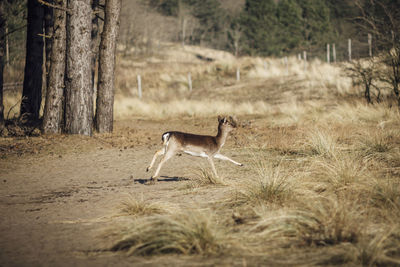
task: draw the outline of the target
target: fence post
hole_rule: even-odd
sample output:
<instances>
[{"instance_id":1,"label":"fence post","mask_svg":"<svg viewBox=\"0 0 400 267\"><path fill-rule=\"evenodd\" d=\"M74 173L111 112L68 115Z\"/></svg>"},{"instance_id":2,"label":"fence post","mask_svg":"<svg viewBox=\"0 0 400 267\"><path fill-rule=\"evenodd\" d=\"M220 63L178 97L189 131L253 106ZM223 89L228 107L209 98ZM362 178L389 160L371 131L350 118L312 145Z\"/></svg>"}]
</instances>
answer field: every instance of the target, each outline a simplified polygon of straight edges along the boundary
<instances>
[{"instance_id":1,"label":"fence post","mask_svg":"<svg viewBox=\"0 0 400 267\"><path fill-rule=\"evenodd\" d=\"M188 82L189 90L191 93L192 89L192 83L191 74L189 71L188 76Z\"/></svg>"},{"instance_id":2,"label":"fence post","mask_svg":"<svg viewBox=\"0 0 400 267\"><path fill-rule=\"evenodd\" d=\"M236 72L236 81L239 82L240 80L240 69L241 68L237 67Z\"/></svg>"},{"instance_id":3,"label":"fence post","mask_svg":"<svg viewBox=\"0 0 400 267\"><path fill-rule=\"evenodd\" d=\"M304 65L304 70L306 70L307 64L307 52L305 51L303 51L303 55Z\"/></svg>"},{"instance_id":4,"label":"fence post","mask_svg":"<svg viewBox=\"0 0 400 267\"><path fill-rule=\"evenodd\" d=\"M286 55L284 58L285 67L285 71L286 75L289 75L288 64L288 58Z\"/></svg>"},{"instance_id":5,"label":"fence post","mask_svg":"<svg viewBox=\"0 0 400 267\"><path fill-rule=\"evenodd\" d=\"M327 47L327 63L330 64L330 45L328 42Z\"/></svg>"},{"instance_id":6,"label":"fence post","mask_svg":"<svg viewBox=\"0 0 400 267\"><path fill-rule=\"evenodd\" d=\"M333 52L332 50L333 54L333 62L336 63L336 50L335 43L332 44L332 48Z\"/></svg>"},{"instance_id":7,"label":"fence post","mask_svg":"<svg viewBox=\"0 0 400 267\"><path fill-rule=\"evenodd\" d=\"M348 53L349 61L352 61L352 48L351 45L352 47L351 40L351 39L348 39Z\"/></svg>"},{"instance_id":8,"label":"fence post","mask_svg":"<svg viewBox=\"0 0 400 267\"><path fill-rule=\"evenodd\" d=\"M369 53L369 57L372 57L372 36L369 32L368 35L368 39Z\"/></svg>"},{"instance_id":9,"label":"fence post","mask_svg":"<svg viewBox=\"0 0 400 267\"><path fill-rule=\"evenodd\" d=\"M139 75L137 75L138 91L138 95L140 100L142 97L142 91L141 80L141 76Z\"/></svg>"},{"instance_id":10,"label":"fence post","mask_svg":"<svg viewBox=\"0 0 400 267\"><path fill-rule=\"evenodd\" d=\"M301 55L301 53L299 53L298 56L298 60L301 61L302 60Z\"/></svg>"},{"instance_id":11,"label":"fence post","mask_svg":"<svg viewBox=\"0 0 400 267\"><path fill-rule=\"evenodd\" d=\"M5 48L6 52L5 50L6 56L6 66L9 66L10 65L9 50L9 45L8 28L8 24L6 19L5 24L6 22L5 29L5 46L6 46Z\"/></svg>"}]
</instances>

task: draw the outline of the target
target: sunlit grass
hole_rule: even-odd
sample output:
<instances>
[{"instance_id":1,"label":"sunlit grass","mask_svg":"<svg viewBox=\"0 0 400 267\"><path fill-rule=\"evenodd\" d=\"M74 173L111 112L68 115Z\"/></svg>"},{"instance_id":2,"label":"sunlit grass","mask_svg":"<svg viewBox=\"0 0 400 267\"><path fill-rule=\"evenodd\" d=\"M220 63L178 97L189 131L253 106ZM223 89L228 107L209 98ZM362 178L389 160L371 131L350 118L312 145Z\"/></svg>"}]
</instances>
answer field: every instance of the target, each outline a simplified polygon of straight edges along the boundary
<instances>
[{"instance_id":1,"label":"sunlit grass","mask_svg":"<svg viewBox=\"0 0 400 267\"><path fill-rule=\"evenodd\" d=\"M140 216L158 214L167 213L166 209L159 204L150 202L143 199L143 195L139 198L138 198L131 195L121 202L119 209L119 215L130 216Z\"/></svg>"},{"instance_id":2,"label":"sunlit grass","mask_svg":"<svg viewBox=\"0 0 400 267\"><path fill-rule=\"evenodd\" d=\"M223 253L229 246L229 235L226 230L217 223L212 215L195 211L190 211L183 213L179 213L167 216L155 216L148 218L134 221L125 231L122 238L113 245L111 251L126 251L132 255L180 254L190 254L213 255Z\"/></svg>"}]
</instances>

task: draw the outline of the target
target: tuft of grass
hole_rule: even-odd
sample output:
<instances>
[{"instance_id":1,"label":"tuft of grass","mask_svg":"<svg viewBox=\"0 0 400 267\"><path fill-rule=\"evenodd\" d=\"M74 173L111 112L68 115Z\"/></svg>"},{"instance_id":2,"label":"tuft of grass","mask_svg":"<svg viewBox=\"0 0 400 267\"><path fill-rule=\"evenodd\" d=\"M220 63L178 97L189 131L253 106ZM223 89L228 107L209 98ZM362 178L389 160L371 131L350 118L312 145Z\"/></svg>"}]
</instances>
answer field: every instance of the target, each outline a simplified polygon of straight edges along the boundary
<instances>
[{"instance_id":1,"label":"tuft of grass","mask_svg":"<svg viewBox=\"0 0 400 267\"><path fill-rule=\"evenodd\" d=\"M277 204L281 204L290 198L292 192L291 185L289 181L289 174L283 171L283 166L282 168L281 162L277 165L273 165L272 163L260 160L254 163L254 167L257 172L259 178L257 182L254 182L247 187L247 189L239 192L239 202L248 203L255 203L259 204L266 203Z\"/></svg>"},{"instance_id":2,"label":"tuft of grass","mask_svg":"<svg viewBox=\"0 0 400 267\"><path fill-rule=\"evenodd\" d=\"M133 196L130 196L120 204L119 212L120 211L119 215L128 216L140 216L158 214L164 213L167 211L158 204L148 202L144 200L143 201L143 196L139 199Z\"/></svg>"},{"instance_id":3,"label":"tuft of grass","mask_svg":"<svg viewBox=\"0 0 400 267\"><path fill-rule=\"evenodd\" d=\"M391 229L375 234L372 238L367 236L361 240L356 246L358 250L358 261L364 266L396 266L400 265L400 233L398 229Z\"/></svg>"},{"instance_id":4,"label":"tuft of grass","mask_svg":"<svg viewBox=\"0 0 400 267\"><path fill-rule=\"evenodd\" d=\"M360 144L361 149L366 156L378 156L388 152L392 149L391 140L390 142L391 136L391 134L386 131L381 130L376 132L371 133L371 131L370 131L366 134L364 134L360 141L361 145Z\"/></svg>"},{"instance_id":5,"label":"tuft of grass","mask_svg":"<svg viewBox=\"0 0 400 267\"><path fill-rule=\"evenodd\" d=\"M223 253L228 248L229 236L224 227L217 224L213 217L208 214L195 211L184 213L179 213L168 216L159 215L144 219L136 220L126 231L124 237L112 246L111 251L126 251L131 255L139 255L176 254L183 254L188 255L192 254L209 255L217 255Z\"/></svg>"},{"instance_id":6,"label":"tuft of grass","mask_svg":"<svg viewBox=\"0 0 400 267\"><path fill-rule=\"evenodd\" d=\"M203 167L198 167L198 168L194 170L195 177L196 179L196 183L198 186L211 185L225 185L225 184L224 180L220 177L215 175L212 171L207 168Z\"/></svg>"},{"instance_id":7,"label":"tuft of grass","mask_svg":"<svg viewBox=\"0 0 400 267\"><path fill-rule=\"evenodd\" d=\"M330 198L317 198L315 199L309 199L308 202L303 204L303 208L285 212L282 214L273 215L269 214L263 217L252 230L256 232L264 238L270 239L271 242L278 240L282 241L286 244L296 244L299 246L324 246L335 245L346 242L352 243L356 243L359 238L362 234L362 212L358 206L344 202L340 202L336 199Z\"/></svg>"},{"instance_id":8,"label":"tuft of grass","mask_svg":"<svg viewBox=\"0 0 400 267\"><path fill-rule=\"evenodd\" d=\"M330 134L329 134L325 131L319 130L321 129L317 129L315 130L311 130L308 134L306 144L305 142L306 147L309 147L313 155L323 156L324 157L331 158L335 157L337 149L337 146L335 138Z\"/></svg>"},{"instance_id":9,"label":"tuft of grass","mask_svg":"<svg viewBox=\"0 0 400 267\"><path fill-rule=\"evenodd\" d=\"M371 194L370 201L374 206L385 209L391 210L396 209L394 210L400 211L400 182L392 179L388 179L384 180L377 180L375 186L373 186Z\"/></svg>"},{"instance_id":10,"label":"tuft of grass","mask_svg":"<svg viewBox=\"0 0 400 267\"><path fill-rule=\"evenodd\" d=\"M318 170L320 177L328 182L332 186L335 191L347 188L354 185L362 185L369 173L367 169L368 165L368 159L360 157L356 155L350 155L342 153L338 153L334 158L327 160L319 161L317 165Z\"/></svg>"}]
</instances>

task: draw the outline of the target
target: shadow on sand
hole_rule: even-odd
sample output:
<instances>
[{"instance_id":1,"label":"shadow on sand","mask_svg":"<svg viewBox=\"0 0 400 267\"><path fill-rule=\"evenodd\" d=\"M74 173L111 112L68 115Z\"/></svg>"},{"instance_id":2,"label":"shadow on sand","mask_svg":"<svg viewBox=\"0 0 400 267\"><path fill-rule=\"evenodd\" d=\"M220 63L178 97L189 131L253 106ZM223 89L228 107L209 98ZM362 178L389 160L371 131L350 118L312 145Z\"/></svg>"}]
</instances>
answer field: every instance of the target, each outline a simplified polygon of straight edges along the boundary
<instances>
[{"instance_id":1,"label":"shadow on sand","mask_svg":"<svg viewBox=\"0 0 400 267\"><path fill-rule=\"evenodd\" d=\"M189 180L189 178L183 177L175 177L177 176L172 177L166 176L160 176L162 177L158 178L158 182L172 182L185 181ZM150 179L134 179L134 183L147 184L152 180Z\"/></svg>"}]
</instances>

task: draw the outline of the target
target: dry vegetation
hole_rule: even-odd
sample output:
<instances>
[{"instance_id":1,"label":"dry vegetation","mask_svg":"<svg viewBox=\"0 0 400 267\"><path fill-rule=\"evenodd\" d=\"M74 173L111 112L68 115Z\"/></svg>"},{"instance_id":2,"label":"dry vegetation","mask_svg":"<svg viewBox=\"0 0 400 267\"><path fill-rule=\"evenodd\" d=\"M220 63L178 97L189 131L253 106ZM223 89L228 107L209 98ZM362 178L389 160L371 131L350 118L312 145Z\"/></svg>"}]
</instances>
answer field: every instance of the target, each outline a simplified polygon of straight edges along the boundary
<instances>
[{"instance_id":1,"label":"dry vegetation","mask_svg":"<svg viewBox=\"0 0 400 267\"><path fill-rule=\"evenodd\" d=\"M189 209L177 214L143 217L134 221L124 237L113 246L112 250L128 250L130 254L153 255L164 253L175 253L225 256L232 255L238 263L242 257L253 263L324 265L336 264L353 265L400 265L400 149L400 110L387 104L367 105L355 99L361 95L359 89L352 87L350 79L344 77L340 67L314 61L304 68L304 63L293 58L289 60L288 72L282 61L277 59L243 58L236 60L228 55L221 54L213 63L199 62L191 53L202 53L194 47L184 51L188 61L166 63L145 61L138 67L125 68L118 78L118 87L126 89L117 100L117 114L164 119L177 116L209 117L221 113L238 115L242 120L242 127L234 137L238 154L249 159L251 171L233 182L223 183L216 181L204 168L200 168L197 185L224 186L230 188L224 203L218 202L209 205L207 214ZM126 75L133 70L145 76L144 100L135 99L135 75ZM189 93L185 78L189 70L194 78L194 91ZM236 67L241 67L242 82L234 81ZM127 59L120 58L121 66L128 64Z\"/></svg>"},{"instance_id":2,"label":"dry vegetation","mask_svg":"<svg viewBox=\"0 0 400 267\"><path fill-rule=\"evenodd\" d=\"M115 105L117 121L146 121L160 125L169 121L181 130L202 131L215 131L216 114L237 115L241 124L224 149L245 162L245 170L223 163L219 168L224 180L218 180L210 174L207 167L199 167L179 182L179 186L170 188L178 197L191 196L196 199L196 205L188 203L173 203L162 197L163 191L153 192L151 185L142 197L131 197L121 203L120 213L128 216L124 222L116 220L108 234L111 240L109 250L145 258L151 263L160 263L164 254L185 254L177 264L206 261L203 264L256 265L315 265L400 266L400 109L389 104L368 105L363 102L359 88L352 87L351 80L343 76L340 66L328 65L317 61L309 62L304 70L304 63L294 58L289 59L288 72L281 59L242 58L236 59L229 54L192 47L183 48L170 44L151 57L120 56L118 60L117 79L117 93ZM95 136L100 141L121 146L132 141L132 146L159 144L157 131L146 131L145 127L138 132L125 132L121 127L111 136ZM142 75L143 87L143 99L137 99L136 74ZM189 92L186 79L188 71L193 75L193 91ZM236 82L235 73L238 66L241 70L241 82ZM199 59L199 55L215 59L211 63ZM143 144L139 143L146 135L150 138ZM219 192L219 198L212 198L213 192ZM157 200L163 199L162 207Z\"/></svg>"}]
</instances>

